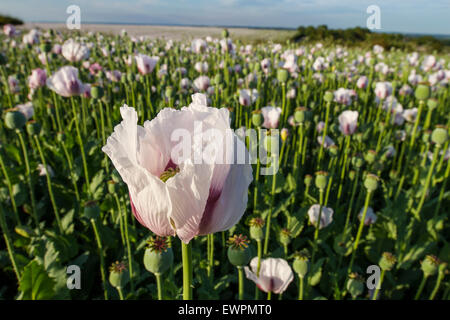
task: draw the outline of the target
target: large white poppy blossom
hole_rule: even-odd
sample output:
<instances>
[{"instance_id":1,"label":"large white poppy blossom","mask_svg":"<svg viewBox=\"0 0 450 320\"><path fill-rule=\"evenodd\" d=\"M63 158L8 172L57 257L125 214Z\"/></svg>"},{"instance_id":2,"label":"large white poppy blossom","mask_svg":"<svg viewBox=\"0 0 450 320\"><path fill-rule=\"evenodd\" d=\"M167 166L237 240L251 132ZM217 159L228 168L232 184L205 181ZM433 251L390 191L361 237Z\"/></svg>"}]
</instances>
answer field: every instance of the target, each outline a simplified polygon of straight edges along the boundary
<instances>
[{"instance_id":1,"label":"large white poppy blossom","mask_svg":"<svg viewBox=\"0 0 450 320\"><path fill-rule=\"evenodd\" d=\"M195 153L215 145L219 148L223 147L217 141L205 138L205 134L214 130L221 133L225 136L227 132L232 135L234 143L233 148L237 147L244 151L247 159L248 152L243 144L230 129L228 109L207 107L207 97L203 94L195 94L190 105L179 110L164 108L153 120L144 122L144 127L137 125L138 118L135 109L125 105L120 108L123 121L115 127L114 132L108 139L102 150L109 156L124 182L128 185L133 212L138 221L159 236L177 235L186 244L195 236L204 235L229 229L239 221L247 207L248 188L253 178L251 165L247 160L245 164L237 164L235 152L217 152L207 159L203 150L203 161L197 164ZM193 155L180 160L178 156L180 141L172 136L181 130L189 133L193 143L188 146ZM203 129L199 133L195 123L201 123ZM197 139L199 134L204 136L201 140Z\"/></svg>"},{"instance_id":2,"label":"large white poppy blossom","mask_svg":"<svg viewBox=\"0 0 450 320\"><path fill-rule=\"evenodd\" d=\"M72 62L76 62L84 60L88 58L89 56L89 48L86 46L80 43L76 42L72 39L69 39L63 44L61 52L64 57L65 58L69 61Z\"/></svg>"},{"instance_id":3,"label":"large white poppy blossom","mask_svg":"<svg viewBox=\"0 0 450 320\"><path fill-rule=\"evenodd\" d=\"M279 258L272 258L262 259L261 262L259 276L257 276L257 270L258 258L256 257L251 260L250 264L251 270L246 265L245 270L246 277L251 280L257 285L259 289L265 292L273 292L277 294L283 293L287 288L294 278L292 270L286 260Z\"/></svg>"}]
</instances>

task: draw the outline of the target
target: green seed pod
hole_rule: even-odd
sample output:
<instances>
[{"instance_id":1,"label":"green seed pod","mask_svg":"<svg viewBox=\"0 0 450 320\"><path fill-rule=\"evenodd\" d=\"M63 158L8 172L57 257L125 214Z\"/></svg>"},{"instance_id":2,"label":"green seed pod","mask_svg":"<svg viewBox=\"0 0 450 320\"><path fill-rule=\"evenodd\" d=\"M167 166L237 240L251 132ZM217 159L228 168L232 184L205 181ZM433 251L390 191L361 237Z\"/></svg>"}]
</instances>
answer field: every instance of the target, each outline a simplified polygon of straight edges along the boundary
<instances>
[{"instance_id":1,"label":"green seed pod","mask_svg":"<svg viewBox=\"0 0 450 320\"><path fill-rule=\"evenodd\" d=\"M436 256L432 255L427 255L421 264L421 268L423 272L426 277L430 276L434 276L437 273L440 262L440 261Z\"/></svg>"},{"instance_id":2,"label":"green seed pod","mask_svg":"<svg viewBox=\"0 0 450 320\"><path fill-rule=\"evenodd\" d=\"M41 131L41 127L39 123L38 123L34 120L30 120L32 121L27 122L26 127L27 132L30 136L39 135Z\"/></svg>"},{"instance_id":3,"label":"green seed pod","mask_svg":"<svg viewBox=\"0 0 450 320\"><path fill-rule=\"evenodd\" d=\"M367 174L367 175L364 181L364 185L368 191L372 192L376 190L378 186L378 182L379 178L375 175L371 174Z\"/></svg>"},{"instance_id":4,"label":"green seed pod","mask_svg":"<svg viewBox=\"0 0 450 320\"><path fill-rule=\"evenodd\" d=\"M19 112L21 111L11 110L13 111L8 111L5 116L5 124L7 128L12 129L19 129L23 128L26 122L26 119L23 113Z\"/></svg>"},{"instance_id":5,"label":"green seed pod","mask_svg":"<svg viewBox=\"0 0 450 320\"><path fill-rule=\"evenodd\" d=\"M381 259L380 257L379 265L382 270L391 271L397 261L396 257L389 252L384 252L382 255Z\"/></svg>"},{"instance_id":6,"label":"green seed pod","mask_svg":"<svg viewBox=\"0 0 450 320\"><path fill-rule=\"evenodd\" d=\"M364 134L360 132L355 134L354 133L354 137L355 137L357 142L362 143L364 139Z\"/></svg>"},{"instance_id":7,"label":"green seed pod","mask_svg":"<svg viewBox=\"0 0 450 320\"><path fill-rule=\"evenodd\" d=\"M389 173L389 175L390 179L394 180L398 178L398 172L395 170L391 170Z\"/></svg>"},{"instance_id":8,"label":"green seed pod","mask_svg":"<svg viewBox=\"0 0 450 320\"><path fill-rule=\"evenodd\" d=\"M282 83L286 83L288 79L289 75L288 71L285 69L281 69L281 68L277 70L277 80Z\"/></svg>"},{"instance_id":9,"label":"green seed pod","mask_svg":"<svg viewBox=\"0 0 450 320\"><path fill-rule=\"evenodd\" d=\"M223 82L223 78L221 73L217 73L214 78L214 83L215 85L219 85Z\"/></svg>"},{"instance_id":10,"label":"green seed pod","mask_svg":"<svg viewBox=\"0 0 450 320\"><path fill-rule=\"evenodd\" d=\"M119 184L115 181L113 180L109 180L107 183L108 191L109 193L114 195L115 194L117 193L119 188Z\"/></svg>"},{"instance_id":11,"label":"green seed pod","mask_svg":"<svg viewBox=\"0 0 450 320\"><path fill-rule=\"evenodd\" d=\"M296 110L294 114L294 120L298 123L304 123L306 119L306 108L302 107L298 107L300 108L296 108Z\"/></svg>"},{"instance_id":12,"label":"green seed pod","mask_svg":"<svg viewBox=\"0 0 450 320\"><path fill-rule=\"evenodd\" d=\"M293 268L300 278L304 278L308 272L309 266L309 262L308 253L305 249L299 253L295 254L295 258L293 264Z\"/></svg>"},{"instance_id":13,"label":"green seed pod","mask_svg":"<svg viewBox=\"0 0 450 320\"><path fill-rule=\"evenodd\" d=\"M312 176L308 174L306 174L304 180L305 186L309 186L307 187L311 186L312 180Z\"/></svg>"},{"instance_id":14,"label":"green seed pod","mask_svg":"<svg viewBox=\"0 0 450 320\"><path fill-rule=\"evenodd\" d=\"M433 98L431 98L427 100L427 105L431 110L435 109L438 105L438 100Z\"/></svg>"},{"instance_id":15,"label":"green seed pod","mask_svg":"<svg viewBox=\"0 0 450 320\"><path fill-rule=\"evenodd\" d=\"M57 141L62 143L63 142L66 140L66 136L64 132L58 132L57 135Z\"/></svg>"},{"instance_id":16,"label":"green seed pod","mask_svg":"<svg viewBox=\"0 0 450 320\"><path fill-rule=\"evenodd\" d=\"M167 86L165 92L165 96L169 98L173 97L173 87L169 86Z\"/></svg>"},{"instance_id":17,"label":"green seed pod","mask_svg":"<svg viewBox=\"0 0 450 320\"><path fill-rule=\"evenodd\" d=\"M250 237L255 240L258 241L262 241L264 238L264 230L262 227L256 226L250 226Z\"/></svg>"},{"instance_id":18,"label":"green seed pod","mask_svg":"<svg viewBox=\"0 0 450 320\"><path fill-rule=\"evenodd\" d=\"M222 33L222 37L224 38L228 38L229 37L229 33L228 29L223 29Z\"/></svg>"},{"instance_id":19,"label":"green seed pod","mask_svg":"<svg viewBox=\"0 0 450 320\"><path fill-rule=\"evenodd\" d=\"M102 87L98 86L91 86L91 97L94 99L101 99L103 97L104 93L104 89Z\"/></svg>"},{"instance_id":20,"label":"green seed pod","mask_svg":"<svg viewBox=\"0 0 450 320\"><path fill-rule=\"evenodd\" d=\"M349 178L351 181L355 181L354 180L356 176L356 171L354 170L350 170L349 173Z\"/></svg>"},{"instance_id":21,"label":"green seed pod","mask_svg":"<svg viewBox=\"0 0 450 320\"><path fill-rule=\"evenodd\" d=\"M124 262L120 262L116 261L117 262L113 263L110 269L109 281L112 286L116 288L124 288L128 283L130 278L129 273Z\"/></svg>"},{"instance_id":22,"label":"green seed pod","mask_svg":"<svg viewBox=\"0 0 450 320\"><path fill-rule=\"evenodd\" d=\"M173 252L171 247L168 247L168 243L167 238L163 237L156 237L150 239L148 243L149 245L145 251L144 256L144 265L146 269L150 272L154 274L161 274L168 270L173 263Z\"/></svg>"},{"instance_id":23,"label":"green seed pod","mask_svg":"<svg viewBox=\"0 0 450 320\"><path fill-rule=\"evenodd\" d=\"M422 137L422 141L427 144L428 143L430 142L430 138L431 138L432 131L428 130L426 130L425 132L424 130Z\"/></svg>"},{"instance_id":24,"label":"green seed pod","mask_svg":"<svg viewBox=\"0 0 450 320\"><path fill-rule=\"evenodd\" d=\"M228 258L231 264L235 266L240 267L247 265L250 261L251 257L251 251L248 246L249 240L248 242L247 237L241 234L242 235L235 235L228 240L229 246L227 253Z\"/></svg>"},{"instance_id":25,"label":"green seed pod","mask_svg":"<svg viewBox=\"0 0 450 320\"><path fill-rule=\"evenodd\" d=\"M364 164L364 159L362 157L358 156L354 156L353 158L352 156L352 162L353 166L355 166L357 168L361 168Z\"/></svg>"},{"instance_id":26,"label":"green seed pod","mask_svg":"<svg viewBox=\"0 0 450 320\"><path fill-rule=\"evenodd\" d=\"M316 173L315 182L315 184L317 188L323 190L326 188L328 178L327 180L327 177L328 173L323 171L320 171Z\"/></svg>"},{"instance_id":27,"label":"green seed pod","mask_svg":"<svg viewBox=\"0 0 450 320\"><path fill-rule=\"evenodd\" d=\"M84 216L88 219L92 219L96 220L100 215L100 209L98 205L97 206L97 201L93 200L94 201L89 201L85 203L84 208Z\"/></svg>"},{"instance_id":28,"label":"green seed pod","mask_svg":"<svg viewBox=\"0 0 450 320\"><path fill-rule=\"evenodd\" d=\"M333 145L329 147L328 150L332 156L337 156L339 152L339 149L337 145Z\"/></svg>"},{"instance_id":29,"label":"green seed pod","mask_svg":"<svg viewBox=\"0 0 450 320\"><path fill-rule=\"evenodd\" d=\"M42 43L41 42L40 48L43 52L47 53L51 51L52 47L50 42L46 41Z\"/></svg>"},{"instance_id":30,"label":"green seed pod","mask_svg":"<svg viewBox=\"0 0 450 320\"><path fill-rule=\"evenodd\" d=\"M291 240L290 231L288 229L284 228L280 231L280 243L287 246L288 245L290 244Z\"/></svg>"},{"instance_id":31,"label":"green seed pod","mask_svg":"<svg viewBox=\"0 0 450 320\"><path fill-rule=\"evenodd\" d=\"M365 155L365 160L370 164L374 162L376 158L377 152L373 150L369 150Z\"/></svg>"},{"instance_id":32,"label":"green seed pod","mask_svg":"<svg viewBox=\"0 0 450 320\"><path fill-rule=\"evenodd\" d=\"M328 102L332 102L334 98L334 96L333 92L329 91L327 91L324 95L324 101Z\"/></svg>"},{"instance_id":33,"label":"green seed pod","mask_svg":"<svg viewBox=\"0 0 450 320\"><path fill-rule=\"evenodd\" d=\"M433 130L431 138L432 141L438 145L442 145L441 146L448 140L448 134L447 130L441 127L437 127L437 128Z\"/></svg>"},{"instance_id":34,"label":"green seed pod","mask_svg":"<svg viewBox=\"0 0 450 320\"><path fill-rule=\"evenodd\" d=\"M354 299L356 298L363 293L364 289L364 282L362 278L356 273L351 273L349 276L349 280L347 283L347 289Z\"/></svg>"},{"instance_id":35,"label":"green seed pod","mask_svg":"<svg viewBox=\"0 0 450 320\"><path fill-rule=\"evenodd\" d=\"M240 267L244 266L248 264L251 258L251 253L249 248L248 247L243 249L239 248L235 249L232 245L228 248L227 255L229 260L231 264L235 266Z\"/></svg>"},{"instance_id":36,"label":"green seed pod","mask_svg":"<svg viewBox=\"0 0 450 320\"><path fill-rule=\"evenodd\" d=\"M430 94L430 88L427 84L423 83L419 83L415 91L415 97L419 100L426 100L429 98Z\"/></svg>"},{"instance_id":37,"label":"green seed pod","mask_svg":"<svg viewBox=\"0 0 450 320\"><path fill-rule=\"evenodd\" d=\"M252 122L255 127L260 127L262 124L264 120L264 118L260 111L254 111L252 115Z\"/></svg>"}]
</instances>

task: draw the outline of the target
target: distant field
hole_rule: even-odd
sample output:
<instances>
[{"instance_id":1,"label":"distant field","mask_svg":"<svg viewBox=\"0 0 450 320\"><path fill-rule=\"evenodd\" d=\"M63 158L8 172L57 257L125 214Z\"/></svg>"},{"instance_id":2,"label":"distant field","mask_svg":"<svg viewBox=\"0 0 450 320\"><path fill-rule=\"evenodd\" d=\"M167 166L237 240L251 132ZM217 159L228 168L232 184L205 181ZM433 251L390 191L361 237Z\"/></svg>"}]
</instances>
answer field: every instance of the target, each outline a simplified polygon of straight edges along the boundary
<instances>
[{"instance_id":1,"label":"distant field","mask_svg":"<svg viewBox=\"0 0 450 320\"><path fill-rule=\"evenodd\" d=\"M160 38L178 40L182 40L200 37L212 36L213 37L220 37L223 28L215 27L198 27L176 26L154 26L132 25L118 25L96 24L81 24L81 31L106 32L104 33L119 34L124 28L129 35L138 36L144 35L153 38ZM295 34L295 30L254 29L240 28L230 28L229 31L233 39L238 39L244 41L254 42L265 41L282 41L287 39ZM65 24L59 23L28 23L21 27L27 29L37 27L44 29L66 29Z\"/></svg>"}]
</instances>

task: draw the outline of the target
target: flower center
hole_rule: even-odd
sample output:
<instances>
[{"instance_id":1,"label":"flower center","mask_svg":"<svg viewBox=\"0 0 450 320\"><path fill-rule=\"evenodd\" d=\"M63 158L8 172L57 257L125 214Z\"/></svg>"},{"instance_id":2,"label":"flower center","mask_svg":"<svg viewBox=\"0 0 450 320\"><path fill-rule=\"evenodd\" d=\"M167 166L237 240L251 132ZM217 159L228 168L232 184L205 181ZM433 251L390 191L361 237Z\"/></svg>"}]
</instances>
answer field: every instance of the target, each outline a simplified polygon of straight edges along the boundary
<instances>
[{"instance_id":1,"label":"flower center","mask_svg":"<svg viewBox=\"0 0 450 320\"><path fill-rule=\"evenodd\" d=\"M176 175L180 170L178 166L174 168L171 168L171 167L166 170L160 175L160 179L164 182L165 182L169 179Z\"/></svg>"}]
</instances>

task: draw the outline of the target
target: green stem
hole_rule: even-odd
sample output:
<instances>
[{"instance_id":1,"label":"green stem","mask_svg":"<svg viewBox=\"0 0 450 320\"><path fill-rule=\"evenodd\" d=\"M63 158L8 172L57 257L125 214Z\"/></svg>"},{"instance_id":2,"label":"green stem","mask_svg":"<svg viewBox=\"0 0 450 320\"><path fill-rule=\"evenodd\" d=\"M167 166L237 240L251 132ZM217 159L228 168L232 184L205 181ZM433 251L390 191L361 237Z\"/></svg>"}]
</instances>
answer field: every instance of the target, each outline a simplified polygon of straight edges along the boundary
<instances>
[{"instance_id":1,"label":"green stem","mask_svg":"<svg viewBox=\"0 0 450 320\"><path fill-rule=\"evenodd\" d=\"M303 277L299 277L299 295L298 300L303 300L304 286L304 281Z\"/></svg>"},{"instance_id":2,"label":"green stem","mask_svg":"<svg viewBox=\"0 0 450 320\"><path fill-rule=\"evenodd\" d=\"M11 261L17 280L18 284L20 282L21 276L16 262L15 257L13 246L11 242L10 236L8 231L3 209L0 202L0 229L2 230L6 245L9 257Z\"/></svg>"},{"instance_id":3,"label":"green stem","mask_svg":"<svg viewBox=\"0 0 450 320\"><path fill-rule=\"evenodd\" d=\"M46 175L45 173L47 184L48 190L50 198L53 208L58 227L61 234L63 234L63 230L62 226L61 221L56 203L53 192L52 187L51 181L50 174L47 170L47 164L43 153L40 144L39 139L37 135L34 136L34 137L42 163L46 171Z\"/></svg>"},{"instance_id":4,"label":"green stem","mask_svg":"<svg viewBox=\"0 0 450 320\"><path fill-rule=\"evenodd\" d=\"M129 226L128 220L128 216L127 211L123 212L124 222L124 230L127 249L128 261L129 266L130 282L131 287L132 291L134 291L133 270L132 255L130 242L129 237L128 224ZM122 210L120 210L120 203L117 194L115 194L116 201L119 207L119 214L122 215Z\"/></svg>"},{"instance_id":5,"label":"green stem","mask_svg":"<svg viewBox=\"0 0 450 320\"><path fill-rule=\"evenodd\" d=\"M161 274L159 273L155 273L156 280L157 286L158 300L162 300L162 291Z\"/></svg>"},{"instance_id":6,"label":"green stem","mask_svg":"<svg viewBox=\"0 0 450 320\"><path fill-rule=\"evenodd\" d=\"M183 300L192 300L192 285L191 287L193 275L192 264L192 244L190 243L186 244L182 241L182 252L183 274Z\"/></svg>"},{"instance_id":7,"label":"green stem","mask_svg":"<svg viewBox=\"0 0 450 320\"><path fill-rule=\"evenodd\" d=\"M73 97L71 97L71 102L75 121L75 125L79 144L80 148L83 165L85 176L86 189L88 194L90 195L91 194L90 189L90 182L86 158L83 141L81 135L79 127L78 118L75 106L75 102Z\"/></svg>"},{"instance_id":8,"label":"green stem","mask_svg":"<svg viewBox=\"0 0 450 320\"><path fill-rule=\"evenodd\" d=\"M381 288L382 283L385 275L386 270L384 269L382 269L379 282L377 285L375 292L374 292L372 300L377 300L377 297L379 293L379 291Z\"/></svg>"},{"instance_id":9,"label":"green stem","mask_svg":"<svg viewBox=\"0 0 450 320\"><path fill-rule=\"evenodd\" d=\"M37 229L39 234L41 232L38 218L36 210L35 198L34 193L31 176L31 171L30 169L28 155L23 136L21 131L20 130L16 130L17 134L18 134L24 157L25 164L26 168L27 180L28 185L30 194L32 209L33 218L34 218Z\"/></svg>"},{"instance_id":10,"label":"green stem","mask_svg":"<svg viewBox=\"0 0 450 320\"><path fill-rule=\"evenodd\" d=\"M423 290L426 283L426 281L428 277L427 275L426 277L424 273L422 280L418 289L415 296L414 300L418 300Z\"/></svg>"},{"instance_id":11,"label":"green stem","mask_svg":"<svg viewBox=\"0 0 450 320\"><path fill-rule=\"evenodd\" d=\"M267 294L267 300L271 300L271 297L272 293L270 290Z\"/></svg>"},{"instance_id":12,"label":"green stem","mask_svg":"<svg viewBox=\"0 0 450 320\"><path fill-rule=\"evenodd\" d=\"M105 300L108 300L107 288L105 272L105 265L104 260L103 249L100 237L95 220L91 217L90 221L92 225L94 232L99 252L100 262L100 268L102 281L103 285L104 293Z\"/></svg>"},{"instance_id":13,"label":"green stem","mask_svg":"<svg viewBox=\"0 0 450 320\"><path fill-rule=\"evenodd\" d=\"M123 292L122 291L121 287L117 287L117 288L119 295L120 300L124 300Z\"/></svg>"},{"instance_id":14,"label":"green stem","mask_svg":"<svg viewBox=\"0 0 450 320\"><path fill-rule=\"evenodd\" d=\"M441 282L445 276L445 273L443 272L439 272L435 285L435 286L432 292L429 297L429 300L434 300L435 297L440 287Z\"/></svg>"},{"instance_id":15,"label":"green stem","mask_svg":"<svg viewBox=\"0 0 450 320\"><path fill-rule=\"evenodd\" d=\"M9 178L8 172L7 172L5 164L2 157L0 152L0 166L2 170L3 174L5 178L9 193L13 210L16 220L17 224L20 226L22 225L17 208L13 191L11 182Z\"/></svg>"},{"instance_id":16,"label":"green stem","mask_svg":"<svg viewBox=\"0 0 450 320\"><path fill-rule=\"evenodd\" d=\"M239 289L239 300L243 300L244 298L244 273L242 265L237 267L238 271Z\"/></svg>"}]
</instances>

